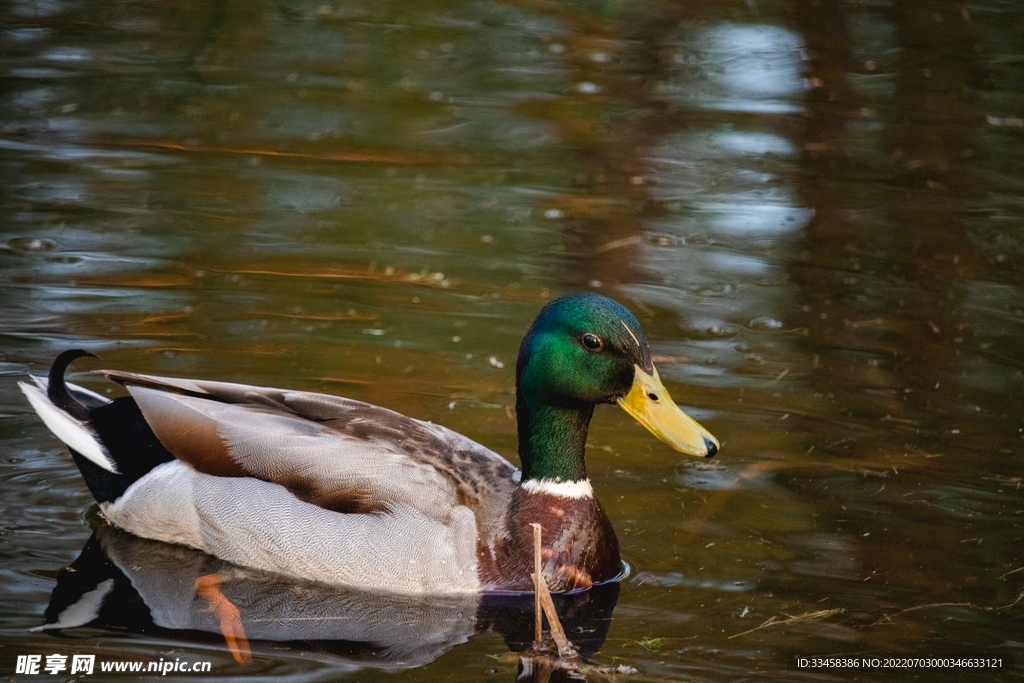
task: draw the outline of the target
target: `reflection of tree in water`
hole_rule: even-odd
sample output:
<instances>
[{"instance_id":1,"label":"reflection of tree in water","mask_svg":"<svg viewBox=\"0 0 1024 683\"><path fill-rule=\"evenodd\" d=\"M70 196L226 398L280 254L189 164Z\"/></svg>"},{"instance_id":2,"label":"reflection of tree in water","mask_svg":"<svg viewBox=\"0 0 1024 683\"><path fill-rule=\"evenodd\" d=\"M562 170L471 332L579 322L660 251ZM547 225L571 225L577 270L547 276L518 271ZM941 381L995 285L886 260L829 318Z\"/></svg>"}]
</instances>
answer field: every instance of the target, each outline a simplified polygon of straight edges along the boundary
<instances>
[{"instance_id":1,"label":"reflection of tree in water","mask_svg":"<svg viewBox=\"0 0 1024 683\"><path fill-rule=\"evenodd\" d=\"M795 134L805 171L795 178L803 200L815 210L787 272L800 291L791 317L808 335L797 342L812 356L811 386L828 404L835 441L814 440L826 461L883 473L872 486L876 493L856 502L837 498L836 527L875 528L881 516L899 516L905 532L920 540L912 544L868 540L858 552L861 574L935 595L965 582L961 565L948 562L951 553L965 553L961 538L935 532L936 516L987 542L965 566L1019 564L994 529L980 529L957 519L968 506L947 480L935 482L933 462L958 446L991 451L1012 441L1020 419L1004 399L1015 390L1006 370L977 352L985 339L998 339L1005 324L983 297L989 270L1000 267L997 253L970 231L986 193L986 182L974 160L998 154L978 132L984 113L975 95L987 76L981 63L979 30L961 3L900 0L889 11L867 10L834 0L802 1L798 17L809 55L807 112ZM969 479L975 467L950 457L937 467L954 468ZM864 638L883 648L891 634L882 629L866 629ZM897 480L900 469L916 470L927 487ZM982 590L983 600L1005 601L998 591ZM856 486L833 474L828 481L849 490ZM806 490L810 498L842 495ZM887 484L894 493L878 496Z\"/></svg>"},{"instance_id":2,"label":"reflection of tree in water","mask_svg":"<svg viewBox=\"0 0 1024 683\"><path fill-rule=\"evenodd\" d=\"M644 237L645 222L666 212L651 193L652 171L647 154L667 137L691 127L695 116L658 95L657 83L671 80L672 59L680 24L708 10L702 3L651 2L638 9L626 4L594 8L591 13L582 5L538 3L527 0L513 3L535 13L556 17L569 27L548 48L562 57L572 89L558 98L529 101L517 107L518 114L542 120L556 132L560 143L571 149L578 168L570 189L543 201L541 209L566 218L563 239L567 253L562 276L567 287L610 286L637 281L641 265L637 246Z\"/></svg>"},{"instance_id":3,"label":"reflection of tree in water","mask_svg":"<svg viewBox=\"0 0 1024 683\"><path fill-rule=\"evenodd\" d=\"M961 373L987 373L962 355L964 349L976 350L975 330L983 322L972 316L971 282L982 279L993 260L971 239L966 226L984 189L981 179L971 168L971 159L985 153L977 132L981 111L969 94L982 78L976 32L967 12L956 3L898 2L888 14L861 11L839 2L807 2L799 13L810 56L808 78L813 87L807 103L807 115L798 135L805 167L810 171L798 177L800 193L815 212L789 273L801 287L801 307L793 314L809 332L805 346L817 355L813 372L818 389L853 413L911 421L932 430L948 425L942 420L930 421L922 412L954 418L965 402L962 396L991 381L991 375L962 380ZM1007 389L998 382L984 391ZM869 36L875 44L858 43Z\"/></svg>"}]
</instances>

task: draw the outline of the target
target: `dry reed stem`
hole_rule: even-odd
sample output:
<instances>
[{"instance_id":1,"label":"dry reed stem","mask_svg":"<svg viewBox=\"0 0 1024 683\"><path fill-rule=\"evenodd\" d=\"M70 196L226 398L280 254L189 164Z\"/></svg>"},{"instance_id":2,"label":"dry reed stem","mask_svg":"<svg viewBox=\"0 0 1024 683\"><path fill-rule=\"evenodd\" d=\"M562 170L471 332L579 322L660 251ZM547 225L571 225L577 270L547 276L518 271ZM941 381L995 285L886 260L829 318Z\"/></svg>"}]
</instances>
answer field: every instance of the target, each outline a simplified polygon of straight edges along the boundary
<instances>
[{"instance_id":1,"label":"dry reed stem","mask_svg":"<svg viewBox=\"0 0 1024 683\"><path fill-rule=\"evenodd\" d=\"M534 648L539 651L543 649L542 601L540 591L537 587L538 579L541 575L542 558L541 549L541 525L537 523L531 524L533 530L534 550L534 574L533 574L535 585L535 631Z\"/></svg>"},{"instance_id":2,"label":"dry reed stem","mask_svg":"<svg viewBox=\"0 0 1024 683\"><path fill-rule=\"evenodd\" d=\"M551 635L556 645L560 658L567 660L576 659L577 653L574 647L567 637L561 624L548 588L540 570L541 546L541 525L537 523L531 523L534 535L534 549L535 571L532 575L535 588L536 603L539 603L548 619ZM539 621L539 609L536 617Z\"/></svg>"}]
</instances>

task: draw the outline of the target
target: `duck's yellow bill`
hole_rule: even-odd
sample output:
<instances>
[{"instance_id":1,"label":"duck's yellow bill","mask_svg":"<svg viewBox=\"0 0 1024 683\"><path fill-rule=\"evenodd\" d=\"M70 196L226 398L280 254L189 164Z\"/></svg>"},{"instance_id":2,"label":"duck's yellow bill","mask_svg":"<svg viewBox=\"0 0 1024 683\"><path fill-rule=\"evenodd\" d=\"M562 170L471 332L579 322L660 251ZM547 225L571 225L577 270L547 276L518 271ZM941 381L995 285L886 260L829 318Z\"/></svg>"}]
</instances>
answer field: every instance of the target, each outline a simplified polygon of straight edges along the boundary
<instances>
[{"instance_id":1,"label":"duck's yellow bill","mask_svg":"<svg viewBox=\"0 0 1024 683\"><path fill-rule=\"evenodd\" d=\"M702 457L713 457L719 449L719 442L703 427L680 409L671 398L661 381L655 367L652 376L636 365L632 388L625 397L617 399L617 403L629 414L660 439L682 453Z\"/></svg>"}]
</instances>

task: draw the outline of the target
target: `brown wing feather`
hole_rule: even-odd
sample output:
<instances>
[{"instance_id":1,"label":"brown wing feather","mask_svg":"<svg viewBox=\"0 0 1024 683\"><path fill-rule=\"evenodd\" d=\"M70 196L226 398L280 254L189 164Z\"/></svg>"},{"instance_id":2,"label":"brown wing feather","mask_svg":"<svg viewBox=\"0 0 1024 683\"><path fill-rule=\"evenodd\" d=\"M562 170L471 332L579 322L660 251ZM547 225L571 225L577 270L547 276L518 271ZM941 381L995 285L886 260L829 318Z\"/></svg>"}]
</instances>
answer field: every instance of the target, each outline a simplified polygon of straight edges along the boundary
<instances>
[{"instance_id":1,"label":"brown wing feather","mask_svg":"<svg viewBox=\"0 0 1024 683\"><path fill-rule=\"evenodd\" d=\"M471 440L442 426L426 423L387 409L350 399L305 392L282 392L277 396L263 395L263 400L280 400L283 406L293 413L321 423L333 430L366 442L384 445L390 450L403 453L413 462L429 467L446 478L455 489L458 503L472 509L476 515L481 541L489 545L494 538L504 533L504 517L514 489L518 473L515 467L502 457Z\"/></svg>"},{"instance_id":2,"label":"brown wing feather","mask_svg":"<svg viewBox=\"0 0 1024 683\"><path fill-rule=\"evenodd\" d=\"M227 445L218 433L216 423L206 415L176 401L162 399L165 392L147 387L134 387L132 393L144 416L163 446L178 459L186 462L198 471L216 476L246 476L250 474L231 457Z\"/></svg>"},{"instance_id":3,"label":"brown wing feather","mask_svg":"<svg viewBox=\"0 0 1024 683\"><path fill-rule=\"evenodd\" d=\"M313 460L293 463L279 452L271 457L248 443L240 443L239 433L245 426L234 426L233 437L225 427L224 414L230 405L233 419L242 419L251 425L252 433L280 431L305 436L337 435L340 448L352 443L366 444L371 452L398 455L408 465L398 468L411 477L431 472L447 481L454 493L452 504L464 504L476 512L481 538L485 543L501 532L505 510L515 485L516 469L502 457L446 428L412 419L399 413L358 401L326 395L226 383L174 379L105 370L107 377L129 388L157 436L173 455L200 471L221 476L251 476L281 484L302 500L340 512L380 512L388 510L388 482L330 480Z\"/></svg>"}]
</instances>

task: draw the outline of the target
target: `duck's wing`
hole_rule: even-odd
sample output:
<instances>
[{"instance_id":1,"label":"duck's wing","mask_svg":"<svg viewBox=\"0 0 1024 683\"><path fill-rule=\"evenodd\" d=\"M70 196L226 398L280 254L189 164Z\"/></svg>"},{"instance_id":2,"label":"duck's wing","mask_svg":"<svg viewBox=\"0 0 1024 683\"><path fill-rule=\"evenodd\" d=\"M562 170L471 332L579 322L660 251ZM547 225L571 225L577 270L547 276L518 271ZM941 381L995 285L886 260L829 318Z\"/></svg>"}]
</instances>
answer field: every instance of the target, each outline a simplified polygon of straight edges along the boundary
<instances>
[{"instance_id":1,"label":"duck's wing","mask_svg":"<svg viewBox=\"0 0 1024 683\"><path fill-rule=\"evenodd\" d=\"M513 465L496 453L444 427L405 416L393 411L358 401L322 394L224 383L168 378L115 371L103 371L110 379L126 387L159 440L170 453L199 472L224 477L251 477L283 486L297 498L338 513L381 513L409 507L429 516L443 515L453 505L467 505L476 515L481 538L494 537L519 473Z\"/></svg>"}]
</instances>

